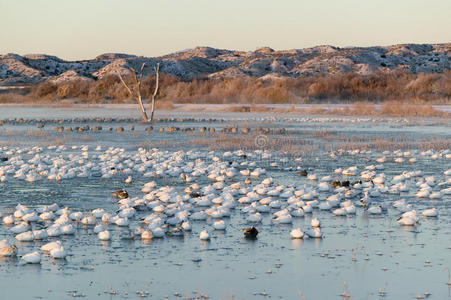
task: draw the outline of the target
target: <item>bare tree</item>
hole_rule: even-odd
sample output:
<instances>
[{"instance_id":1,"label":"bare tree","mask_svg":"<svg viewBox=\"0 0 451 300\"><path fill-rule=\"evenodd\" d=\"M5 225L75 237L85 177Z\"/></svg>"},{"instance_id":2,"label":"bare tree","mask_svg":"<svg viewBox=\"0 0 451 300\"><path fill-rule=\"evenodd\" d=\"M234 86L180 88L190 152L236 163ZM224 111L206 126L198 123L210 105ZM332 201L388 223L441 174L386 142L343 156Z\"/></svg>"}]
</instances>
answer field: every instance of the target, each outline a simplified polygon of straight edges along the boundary
<instances>
[{"instance_id":1,"label":"bare tree","mask_svg":"<svg viewBox=\"0 0 451 300\"><path fill-rule=\"evenodd\" d=\"M155 88L154 92L151 97L151 101L150 106L151 104L150 122L154 121L153 120L155 105L155 103L159 87L159 63L157 63L156 67L154 67L155 74L156 78Z\"/></svg>"},{"instance_id":2,"label":"bare tree","mask_svg":"<svg viewBox=\"0 0 451 300\"><path fill-rule=\"evenodd\" d=\"M150 106L151 109L150 118L148 116L145 108L142 101L141 89L141 85L143 76L143 70L145 66L145 63L143 63L140 70L139 77L134 69L135 68L130 68L135 82L136 88L131 87L125 82L118 69L116 69L118 75L120 80L127 90L129 94L133 97L135 97L142 115L145 122L153 122L154 111L155 107L155 103L157 96L159 88L159 64L154 68L156 79L155 90L151 97L151 101ZM133 90L137 91L135 96Z\"/></svg>"}]
</instances>

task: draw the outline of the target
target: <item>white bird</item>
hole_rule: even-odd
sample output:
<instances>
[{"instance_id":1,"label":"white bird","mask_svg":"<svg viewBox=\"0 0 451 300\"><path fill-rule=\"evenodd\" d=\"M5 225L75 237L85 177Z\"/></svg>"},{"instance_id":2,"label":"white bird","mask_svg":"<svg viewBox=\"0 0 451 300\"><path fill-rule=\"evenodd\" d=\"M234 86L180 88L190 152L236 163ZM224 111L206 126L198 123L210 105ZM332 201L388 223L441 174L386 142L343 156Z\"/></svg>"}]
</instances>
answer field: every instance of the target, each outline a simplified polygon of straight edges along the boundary
<instances>
[{"instance_id":1,"label":"white bird","mask_svg":"<svg viewBox=\"0 0 451 300\"><path fill-rule=\"evenodd\" d=\"M51 256L52 257L56 259L65 259L67 255L67 251L65 250L63 246L57 246L59 247L55 247L49 251Z\"/></svg>"},{"instance_id":2,"label":"white bird","mask_svg":"<svg viewBox=\"0 0 451 300\"><path fill-rule=\"evenodd\" d=\"M12 215L8 215L3 218L3 222L5 225L9 225L14 224L15 220L14 216Z\"/></svg>"},{"instance_id":3,"label":"white bird","mask_svg":"<svg viewBox=\"0 0 451 300\"><path fill-rule=\"evenodd\" d=\"M141 239L144 240L151 240L153 238L153 234L151 230L144 230L141 234Z\"/></svg>"},{"instance_id":4,"label":"white bird","mask_svg":"<svg viewBox=\"0 0 451 300\"><path fill-rule=\"evenodd\" d=\"M283 214L274 218L273 221L280 224L288 224L292 223L292 218L291 214L287 213Z\"/></svg>"},{"instance_id":5,"label":"white bird","mask_svg":"<svg viewBox=\"0 0 451 300\"><path fill-rule=\"evenodd\" d=\"M41 256L39 252L38 251L34 251L36 252L29 253L22 256L22 260L26 262L26 263L35 264L39 264L41 261Z\"/></svg>"},{"instance_id":6,"label":"white bird","mask_svg":"<svg viewBox=\"0 0 451 300\"><path fill-rule=\"evenodd\" d=\"M213 228L217 230L224 230L226 229L226 225L224 221L225 220L218 220L220 221L215 221L213 224Z\"/></svg>"},{"instance_id":7,"label":"white bird","mask_svg":"<svg viewBox=\"0 0 451 300\"><path fill-rule=\"evenodd\" d=\"M61 227L57 224L55 224L47 228L47 233L48 237L56 237L61 235L62 234L60 228Z\"/></svg>"},{"instance_id":8,"label":"white bird","mask_svg":"<svg viewBox=\"0 0 451 300\"><path fill-rule=\"evenodd\" d=\"M53 241L55 242L50 242L41 246L41 248L40 248L42 252L49 252L53 249L62 246L62 245L60 241Z\"/></svg>"},{"instance_id":9,"label":"white bird","mask_svg":"<svg viewBox=\"0 0 451 300\"><path fill-rule=\"evenodd\" d=\"M370 214L381 214L382 212L382 207L380 206L372 206L368 208L367 211Z\"/></svg>"},{"instance_id":10,"label":"white bird","mask_svg":"<svg viewBox=\"0 0 451 300\"><path fill-rule=\"evenodd\" d=\"M34 240L34 236L32 231L28 231L21 233L15 236L15 237L18 241L25 242L29 242Z\"/></svg>"},{"instance_id":11,"label":"white bird","mask_svg":"<svg viewBox=\"0 0 451 300\"><path fill-rule=\"evenodd\" d=\"M102 224L99 224L95 226L93 230L94 233L98 234L99 232L107 230L107 226L106 226Z\"/></svg>"},{"instance_id":12,"label":"white bird","mask_svg":"<svg viewBox=\"0 0 451 300\"><path fill-rule=\"evenodd\" d=\"M337 208L339 209L335 209L332 213L337 216L343 216L347 214L347 212L346 208Z\"/></svg>"},{"instance_id":13,"label":"white bird","mask_svg":"<svg viewBox=\"0 0 451 300\"><path fill-rule=\"evenodd\" d=\"M320 227L320 222L318 218L313 218L311 221L311 227L313 228Z\"/></svg>"},{"instance_id":14,"label":"white bird","mask_svg":"<svg viewBox=\"0 0 451 300\"><path fill-rule=\"evenodd\" d=\"M111 239L111 235L109 231L107 230L103 231L102 231L98 233L98 238L102 241L109 241Z\"/></svg>"},{"instance_id":15,"label":"white bird","mask_svg":"<svg viewBox=\"0 0 451 300\"><path fill-rule=\"evenodd\" d=\"M20 223L12 227L10 230L12 233L17 234L25 232L29 230L30 228L29 224L26 222L20 222Z\"/></svg>"},{"instance_id":16,"label":"white bird","mask_svg":"<svg viewBox=\"0 0 451 300\"><path fill-rule=\"evenodd\" d=\"M68 225L64 225L60 227L60 230L61 234L66 235L71 235L75 234L76 228L71 224L66 224Z\"/></svg>"},{"instance_id":17,"label":"white bird","mask_svg":"<svg viewBox=\"0 0 451 300\"><path fill-rule=\"evenodd\" d=\"M430 208L432 209L427 209L422 212L421 214L426 217L436 217L438 216L438 212L436 208Z\"/></svg>"},{"instance_id":18,"label":"white bird","mask_svg":"<svg viewBox=\"0 0 451 300\"><path fill-rule=\"evenodd\" d=\"M200 233L199 238L202 240L208 240L210 239L209 232L208 234L207 230L204 230Z\"/></svg>"},{"instance_id":19,"label":"white bird","mask_svg":"<svg viewBox=\"0 0 451 300\"><path fill-rule=\"evenodd\" d=\"M248 222L257 223L261 222L263 218L261 214L257 212L249 215L248 214L247 220Z\"/></svg>"},{"instance_id":20,"label":"white bird","mask_svg":"<svg viewBox=\"0 0 451 300\"><path fill-rule=\"evenodd\" d=\"M293 239L302 239L304 235L304 234L301 230L300 228L296 228L298 229L294 229L290 231L290 235L292 238Z\"/></svg>"},{"instance_id":21,"label":"white bird","mask_svg":"<svg viewBox=\"0 0 451 300\"><path fill-rule=\"evenodd\" d=\"M416 224L416 220L410 217L402 217L398 219L397 222L398 223L401 225L408 226L412 226Z\"/></svg>"},{"instance_id":22,"label":"white bird","mask_svg":"<svg viewBox=\"0 0 451 300\"><path fill-rule=\"evenodd\" d=\"M157 227L157 228L152 229L152 233L154 238L160 238L164 237L165 233L165 232L161 227Z\"/></svg>"},{"instance_id":23,"label":"white bird","mask_svg":"<svg viewBox=\"0 0 451 300\"><path fill-rule=\"evenodd\" d=\"M9 257L16 256L17 252L17 247L8 243L6 239L0 241L0 257Z\"/></svg>"},{"instance_id":24,"label":"white bird","mask_svg":"<svg viewBox=\"0 0 451 300\"><path fill-rule=\"evenodd\" d=\"M95 209L91 211L92 215L96 218L102 218L105 213L105 210L101 208L96 208L98 209Z\"/></svg>"},{"instance_id":25,"label":"white bird","mask_svg":"<svg viewBox=\"0 0 451 300\"><path fill-rule=\"evenodd\" d=\"M102 222L107 224L112 222L113 220L112 216L110 216L112 215L108 213L104 213L101 218Z\"/></svg>"},{"instance_id":26,"label":"white bird","mask_svg":"<svg viewBox=\"0 0 451 300\"><path fill-rule=\"evenodd\" d=\"M308 229L305 233L308 237L313 238L322 238L322 234L320 229L319 227L315 227L315 228Z\"/></svg>"},{"instance_id":27,"label":"white bird","mask_svg":"<svg viewBox=\"0 0 451 300\"><path fill-rule=\"evenodd\" d=\"M183 229L183 230L188 231L189 231L193 228L192 227L189 221L184 221L181 226Z\"/></svg>"},{"instance_id":28,"label":"white bird","mask_svg":"<svg viewBox=\"0 0 451 300\"><path fill-rule=\"evenodd\" d=\"M39 230L33 230L34 239L37 240L43 240L47 238L48 236L47 230L45 229L41 229Z\"/></svg>"},{"instance_id":29,"label":"white bird","mask_svg":"<svg viewBox=\"0 0 451 300\"><path fill-rule=\"evenodd\" d=\"M356 207L353 205L349 205L351 206L345 206L344 209L345 209L347 214L349 214L347 215L356 214Z\"/></svg>"},{"instance_id":30,"label":"white bird","mask_svg":"<svg viewBox=\"0 0 451 300\"><path fill-rule=\"evenodd\" d=\"M117 226L124 227L129 226L130 222L129 222L128 218L122 218L118 217L115 221L115 223Z\"/></svg>"}]
</instances>

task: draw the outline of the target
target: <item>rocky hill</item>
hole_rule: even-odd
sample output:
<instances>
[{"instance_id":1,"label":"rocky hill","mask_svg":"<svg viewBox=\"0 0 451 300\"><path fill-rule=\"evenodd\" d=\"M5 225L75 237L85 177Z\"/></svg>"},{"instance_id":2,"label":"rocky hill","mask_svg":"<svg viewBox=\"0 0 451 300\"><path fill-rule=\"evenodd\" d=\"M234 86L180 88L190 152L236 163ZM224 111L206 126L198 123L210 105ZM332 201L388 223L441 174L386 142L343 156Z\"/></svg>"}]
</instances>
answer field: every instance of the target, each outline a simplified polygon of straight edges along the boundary
<instances>
[{"instance_id":1,"label":"rocky hill","mask_svg":"<svg viewBox=\"0 0 451 300\"><path fill-rule=\"evenodd\" d=\"M408 44L379 47L355 47L341 48L330 46L319 46L310 48L276 51L268 47L249 52L217 49L208 47L199 47L159 57L142 57L125 54L110 53L100 55L93 60L73 61L66 61L54 56L34 54L21 56L17 54L10 54L0 55L0 85L12 85L34 83L46 80L51 80L96 79L120 70L120 72L127 73L131 67L139 69L142 63L146 62L145 74L151 73L155 64L160 63L161 72L173 75L184 80L202 77L223 78L244 76L260 78L275 78L342 74L349 72L365 75L379 71L386 72L397 70L406 70L411 73L440 73L451 68L451 43L443 44Z\"/></svg>"}]
</instances>

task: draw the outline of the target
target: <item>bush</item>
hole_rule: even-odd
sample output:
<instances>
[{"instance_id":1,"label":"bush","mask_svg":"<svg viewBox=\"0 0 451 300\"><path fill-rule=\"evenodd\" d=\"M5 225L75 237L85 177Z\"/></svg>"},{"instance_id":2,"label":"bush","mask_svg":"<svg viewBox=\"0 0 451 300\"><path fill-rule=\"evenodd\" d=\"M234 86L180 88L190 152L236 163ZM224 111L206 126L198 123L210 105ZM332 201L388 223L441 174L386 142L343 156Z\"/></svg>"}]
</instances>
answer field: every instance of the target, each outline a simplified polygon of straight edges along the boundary
<instances>
[{"instance_id":1,"label":"bush","mask_svg":"<svg viewBox=\"0 0 451 300\"><path fill-rule=\"evenodd\" d=\"M429 101L448 103L451 97L451 71L449 70L441 74L411 74L405 71L380 72L366 76L350 73L324 77L311 77L263 79L246 77L221 79L199 78L188 81L182 81L172 76L161 73L160 82L159 99L164 99L177 103L285 103L337 101L350 103L364 101L376 102L383 101L397 101L401 100L418 103ZM81 101L96 102L109 101L118 102L134 102L133 98L124 87L116 75L112 74L97 80L88 80L68 81L59 83L43 82L32 87L29 96L36 100L45 99L57 99L74 98ZM143 79L141 90L143 99L149 99L154 90L155 80L154 76L148 76ZM123 79L133 84L133 78L129 76ZM358 107L357 110L361 110L365 107Z\"/></svg>"}]
</instances>

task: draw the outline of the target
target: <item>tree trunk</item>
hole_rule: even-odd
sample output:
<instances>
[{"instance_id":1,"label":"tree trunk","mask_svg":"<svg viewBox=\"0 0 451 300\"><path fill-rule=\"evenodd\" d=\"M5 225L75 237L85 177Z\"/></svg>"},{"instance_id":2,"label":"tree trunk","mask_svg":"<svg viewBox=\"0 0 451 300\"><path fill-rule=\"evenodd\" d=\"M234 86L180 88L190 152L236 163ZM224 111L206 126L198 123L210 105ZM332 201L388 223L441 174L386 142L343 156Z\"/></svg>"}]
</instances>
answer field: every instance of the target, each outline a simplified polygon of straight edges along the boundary
<instances>
[{"instance_id":1,"label":"tree trunk","mask_svg":"<svg viewBox=\"0 0 451 300\"><path fill-rule=\"evenodd\" d=\"M154 113L155 107L155 103L158 92L159 86L159 64L158 62L156 67L154 67L154 68L156 79L156 83L154 92L152 96L151 97L151 104L150 102L151 108L150 117L149 121L152 122L153 122Z\"/></svg>"}]
</instances>

